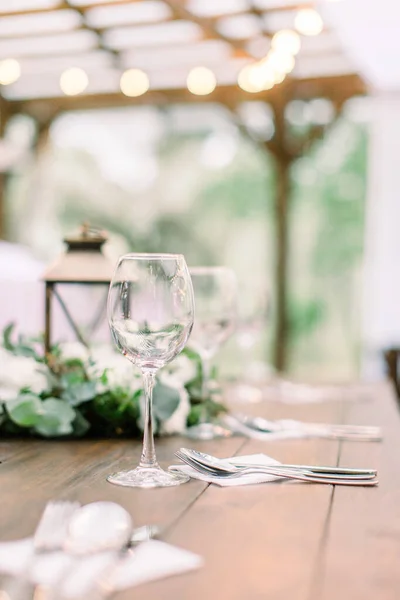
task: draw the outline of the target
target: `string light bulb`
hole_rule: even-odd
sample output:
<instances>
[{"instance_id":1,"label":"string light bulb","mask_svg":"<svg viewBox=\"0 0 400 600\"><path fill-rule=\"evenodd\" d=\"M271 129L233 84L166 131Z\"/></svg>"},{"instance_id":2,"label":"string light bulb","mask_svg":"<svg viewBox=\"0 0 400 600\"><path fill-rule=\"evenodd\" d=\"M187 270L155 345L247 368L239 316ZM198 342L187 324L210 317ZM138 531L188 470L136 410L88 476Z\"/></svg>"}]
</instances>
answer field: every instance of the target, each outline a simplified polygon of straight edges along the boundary
<instances>
[{"instance_id":1,"label":"string light bulb","mask_svg":"<svg viewBox=\"0 0 400 600\"><path fill-rule=\"evenodd\" d=\"M321 17L317 11L313 9L309 8L310 9L303 9L299 10L295 18L295 26L298 32L304 35L311 36L317 35L321 33L323 29L323 21Z\"/></svg>"},{"instance_id":2,"label":"string light bulb","mask_svg":"<svg viewBox=\"0 0 400 600\"><path fill-rule=\"evenodd\" d=\"M9 58L4 60L0 61L0 85L9 85L17 81L21 74L21 68L19 63L17 60Z\"/></svg>"},{"instance_id":3,"label":"string light bulb","mask_svg":"<svg viewBox=\"0 0 400 600\"><path fill-rule=\"evenodd\" d=\"M209 69L205 67L194 67L189 73L187 77L187 87L189 91L193 94L198 95L207 95L213 92L216 87L217 81L214 73Z\"/></svg>"},{"instance_id":4,"label":"string light bulb","mask_svg":"<svg viewBox=\"0 0 400 600\"><path fill-rule=\"evenodd\" d=\"M300 50L301 46L301 40L299 34L295 31L288 29L283 29L274 34L272 39L271 44L272 49L281 52L285 52L291 55L297 55Z\"/></svg>"},{"instance_id":5,"label":"string light bulb","mask_svg":"<svg viewBox=\"0 0 400 600\"><path fill-rule=\"evenodd\" d=\"M240 70L238 77L238 84L240 88L249 93L256 93L270 89L277 83L275 74L268 64L265 59L262 61L248 65L247 65Z\"/></svg>"},{"instance_id":6,"label":"string light bulb","mask_svg":"<svg viewBox=\"0 0 400 600\"><path fill-rule=\"evenodd\" d=\"M241 69L238 75L238 84L241 89L247 92L252 93L257 93L262 91L262 86L255 76L255 64L247 65Z\"/></svg>"},{"instance_id":7,"label":"string light bulb","mask_svg":"<svg viewBox=\"0 0 400 600\"><path fill-rule=\"evenodd\" d=\"M271 66L267 58L265 58L254 65L253 69L252 74L253 79L261 86L263 91L270 89L277 83L277 74Z\"/></svg>"},{"instance_id":8,"label":"string light bulb","mask_svg":"<svg viewBox=\"0 0 400 600\"><path fill-rule=\"evenodd\" d=\"M276 51L273 51L268 53L266 60L272 70L279 74L286 74L290 73L293 69L295 65L295 60L292 55Z\"/></svg>"},{"instance_id":9,"label":"string light bulb","mask_svg":"<svg viewBox=\"0 0 400 600\"><path fill-rule=\"evenodd\" d=\"M84 91L87 87L89 82L88 77L86 73L83 69L75 67L67 69L61 74L60 81L60 87L64 94L69 96L73 96L78 95Z\"/></svg>"},{"instance_id":10,"label":"string light bulb","mask_svg":"<svg viewBox=\"0 0 400 600\"><path fill-rule=\"evenodd\" d=\"M150 83L148 75L140 69L133 68L135 69L129 69L122 74L120 81L120 87L123 94L129 97L137 97L146 93L150 87Z\"/></svg>"}]
</instances>

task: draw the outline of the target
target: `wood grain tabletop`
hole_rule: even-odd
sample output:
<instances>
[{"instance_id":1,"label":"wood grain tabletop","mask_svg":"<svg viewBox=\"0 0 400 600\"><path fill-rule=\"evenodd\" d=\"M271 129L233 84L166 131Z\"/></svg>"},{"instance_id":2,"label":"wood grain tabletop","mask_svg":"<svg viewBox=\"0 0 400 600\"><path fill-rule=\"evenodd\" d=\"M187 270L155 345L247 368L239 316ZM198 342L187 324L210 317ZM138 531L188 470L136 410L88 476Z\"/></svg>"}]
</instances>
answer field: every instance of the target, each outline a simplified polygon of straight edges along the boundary
<instances>
[{"instance_id":1,"label":"wood grain tabletop","mask_svg":"<svg viewBox=\"0 0 400 600\"><path fill-rule=\"evenodd\" d=\"M376 489L288 482L276 482L251 486L222 488L193 480L179 487L147 490L123 488L109 484L105 476L115 470L137 466L141 445L135 441L22 441L0 440L0 541L16 539L32 534L46 501L56 498L73 499L85 503L97 500L117 501L131 513L135 525L158 524L164 531L161 539L204 556L205 566L198 571L143 585L116 595L116 600L286 600L398 600L400 596L400 415L391 387L382 383L373 399L289 406L276 403L252 405L252 412L271 418L296 418L307 421L338 422L383 426L384 439L382 443L341 442L330 440L293 440L263 442L236 437L208 442L199 442L177 437L158 439L156 445L159 461L163 467L176 462L172 454L179 446L190 446L222 457L263 452L283 462L326 464L377 468L380 484Z\"/></svg>"}]
</instances>

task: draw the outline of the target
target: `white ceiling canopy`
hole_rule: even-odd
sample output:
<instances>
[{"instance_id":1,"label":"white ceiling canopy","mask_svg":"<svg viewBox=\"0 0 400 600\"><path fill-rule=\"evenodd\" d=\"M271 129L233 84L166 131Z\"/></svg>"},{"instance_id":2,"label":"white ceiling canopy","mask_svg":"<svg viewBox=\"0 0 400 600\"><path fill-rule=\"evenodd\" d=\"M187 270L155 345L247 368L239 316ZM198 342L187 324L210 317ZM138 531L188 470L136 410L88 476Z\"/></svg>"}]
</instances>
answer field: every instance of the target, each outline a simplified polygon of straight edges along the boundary
<instances>
[{"instance_id":1,"label":"white ceiling canopy","mask_svg":"<svg viewBox=\"0 0 400 600\"><path fill-rule=\"evenodd\" d=\"M381 0L377 2L370 0L343 0L334 2L325 0L318 3L321 13L326 23L335 30L347 54L352 60L357 69L373 87L388 90L395 90L400 89L400 70L399 66L400 46L400 0Z\"/></svg>"}]
</instances>

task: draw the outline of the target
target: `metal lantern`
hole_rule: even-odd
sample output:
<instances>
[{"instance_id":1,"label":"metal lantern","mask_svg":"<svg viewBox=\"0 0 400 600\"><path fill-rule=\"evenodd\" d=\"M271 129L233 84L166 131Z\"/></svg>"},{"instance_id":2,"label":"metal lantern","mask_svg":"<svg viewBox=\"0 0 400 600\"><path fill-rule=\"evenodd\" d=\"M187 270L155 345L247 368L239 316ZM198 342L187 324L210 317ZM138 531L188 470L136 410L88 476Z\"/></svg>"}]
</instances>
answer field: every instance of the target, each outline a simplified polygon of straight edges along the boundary
<instances>
[{"instance_id":1,"label":"metal lantern","mask_svg":"<svg viewBox=\"0 0 400 600\"><path fill-rule=\"evenodd\" d=\"M56 300L78 340L87 347L91 338L105 314L108 288L113 272L113 266L103 253L102 249L107 237L105 233L97 229L91 228L86 224L81 227L78 236L65 238L66 252L62 253L46 271L43 276L45 284L45 349L47 353L50 349L52 344L52 321L54 304ZM92 307L88 307L91 313L91 321L85 333L75 321L65 299L60 295L60 286L77 286L77 285L102 287L100 304L94 311Z\"/></svg>"}]
</instances>

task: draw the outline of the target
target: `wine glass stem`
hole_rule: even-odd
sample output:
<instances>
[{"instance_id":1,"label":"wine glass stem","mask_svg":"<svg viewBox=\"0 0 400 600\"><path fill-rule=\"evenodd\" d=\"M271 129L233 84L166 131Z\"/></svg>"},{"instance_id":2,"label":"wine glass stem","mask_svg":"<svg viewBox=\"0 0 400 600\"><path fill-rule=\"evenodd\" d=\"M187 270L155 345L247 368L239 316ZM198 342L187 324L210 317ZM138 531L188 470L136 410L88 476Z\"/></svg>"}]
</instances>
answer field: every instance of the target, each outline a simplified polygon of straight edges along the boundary
<instances>
[{"instance_id":1,"label":"wine glass stem","mask_svg":"<svg viewBox=\"0 0 400 600\"><path fill-rule=\"evenodd\" d=\"M204 400L208 399L210 391L211 367L212 369L211 358L208 356L202 356L202 373L203 377L202 382L202 399Z\"/></svg>"},{"instance_id":2,"label":"wine glass stem","mask_svg":"<svg viewBox=\"0 0 400 600\"><path fill-rule=\"evenodd\" d=\"M146 468L158 466L156 456L154 442L153 429L152 406L153 390L155 382L155 375L156 371L152 369L143 369L142 374L144 388L145 398L144 434L143 441L143 447L140 462L140 467Z\"/></svg>"}]
</instances>

